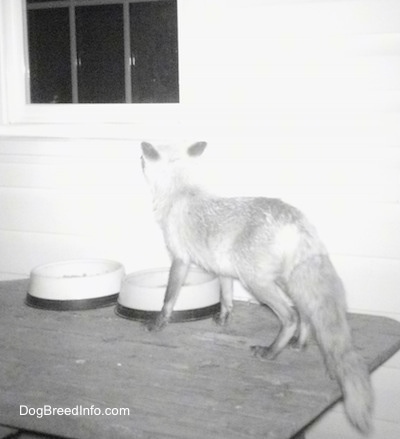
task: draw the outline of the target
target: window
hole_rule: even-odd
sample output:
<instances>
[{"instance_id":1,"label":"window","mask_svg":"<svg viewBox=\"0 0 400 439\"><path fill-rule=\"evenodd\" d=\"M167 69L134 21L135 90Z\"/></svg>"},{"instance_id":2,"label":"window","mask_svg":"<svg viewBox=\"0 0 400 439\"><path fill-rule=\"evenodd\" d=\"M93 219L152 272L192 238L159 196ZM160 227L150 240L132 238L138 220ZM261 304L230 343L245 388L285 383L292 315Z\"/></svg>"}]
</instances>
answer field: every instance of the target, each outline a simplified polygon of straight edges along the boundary
<instances>
[{"instance_id":1,"label":"window","mask_svg":"<svg viewBox=\"0 0 400 439\"><path fill-rule=\"evenodd\" d=\"M27 0L28 44L30 75L30 103L179 103L177 17L177 0Z\"/></svg>"}]
</instances>

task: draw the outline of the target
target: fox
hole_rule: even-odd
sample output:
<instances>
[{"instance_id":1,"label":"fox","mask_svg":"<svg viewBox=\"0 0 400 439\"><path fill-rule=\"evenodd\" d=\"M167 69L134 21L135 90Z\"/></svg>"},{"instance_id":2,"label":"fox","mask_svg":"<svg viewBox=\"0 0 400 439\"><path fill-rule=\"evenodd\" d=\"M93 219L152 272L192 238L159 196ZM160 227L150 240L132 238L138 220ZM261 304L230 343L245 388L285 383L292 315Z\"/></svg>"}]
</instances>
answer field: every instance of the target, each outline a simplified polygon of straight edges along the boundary
<instances>
[{"instance_id":1,"label":"fox","mask_svg":"<svg viewBox=\"0 0 400 439\"><path fill-rule=\"evenodd\" d=\"M144 141L141 145L141 159L144 176L150 188L155 218L161 228L164 240L172 260L162 309L146 326L149 331L159 331L168 324L181 288L185 281L189 268L193 264L218 276L220 281L220 310L215 319L220 325L226 325L233 310L233 283L236 279L261 303L267 305L280 320L280 329L272 344L251 346L251 350L257 358L273 360L288 344L303 349L312 332L322 353L329 376L337 380L342 392L347 417L356 429L365 434L371 430L371 415L374 397L368 368L361 354L355 349L347 316L346 294L343 283L336 271L326 248L319 237L315 228L301 211L277 198L257 197L227 197L213 194L202 185L190 178L191 164L203 155L207 142L201 141L179 148L169 144L154 144Z\"/></svg>"}]
</instances>

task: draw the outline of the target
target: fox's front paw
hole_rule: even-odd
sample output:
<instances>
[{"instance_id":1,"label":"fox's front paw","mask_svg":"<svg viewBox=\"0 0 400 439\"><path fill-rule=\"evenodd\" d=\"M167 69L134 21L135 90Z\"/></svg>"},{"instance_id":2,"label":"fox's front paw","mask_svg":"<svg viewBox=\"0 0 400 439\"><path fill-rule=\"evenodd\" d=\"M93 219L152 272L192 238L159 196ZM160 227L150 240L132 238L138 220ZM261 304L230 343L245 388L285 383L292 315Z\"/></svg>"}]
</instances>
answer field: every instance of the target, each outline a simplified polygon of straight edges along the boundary
<instances>
[{"instance_id":1,"label":"fox's front paw","mask_svg":"<svg viewBox=\"0 0 400 439\"><path fill-rule=\"evenodd\" d=\"M213 318L214 322L220 326L226 326L229 320L230 314L229 312L217 312L219 313L215 314Z\"/></svg>"},{"instance_id":2,"label":"fox's front paw","mask_svg":"<svg viewBox=\"0 0 400 439\"><path fill-rule=\"evenodd\" d=\"M266 360L273 360L276 356L276 355L268 346L254 345L256 346L251 346L251 350L254 356Z\"/></svg>"},{"instance_id":3,"label":"fox's front paw","mask_svg":"<svg viewBox=\"0 0 400 439\"><path fill-rule=\"evenodd\" d=\"M145 326L146 330L151 332L155 331L159 331L163 329L167 324L168 322L168 318L166 318L162 313L158 313L157 316L145 322L144 326Z\"/></svg>"}]
</instances>

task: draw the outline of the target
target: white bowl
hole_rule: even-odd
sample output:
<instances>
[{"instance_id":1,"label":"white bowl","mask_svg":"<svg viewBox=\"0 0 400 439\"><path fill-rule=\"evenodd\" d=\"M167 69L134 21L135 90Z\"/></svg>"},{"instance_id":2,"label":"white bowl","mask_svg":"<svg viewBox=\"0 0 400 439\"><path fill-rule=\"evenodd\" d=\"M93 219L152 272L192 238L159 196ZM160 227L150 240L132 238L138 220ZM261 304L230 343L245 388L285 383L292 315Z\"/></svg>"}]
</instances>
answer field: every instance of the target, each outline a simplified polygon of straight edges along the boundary
<instances>
[{"instance_id":1,"label":"white bowl","mask_svg":"<svg viewBox=\"0 0 400 439\"><path fill-rule=\"evenodd\" d=\"M145 320L157 314L162 309L168 278L169 268L160 268L158 269L147 270L127 275L122 284L120 293L118 297L118 304L116 310L117 314L124 317L136 320ZM171 322L194 320L210 317L219 311L220 307L220 288L219 279L215 276L197 268L190 268L187 278L180 292L171 317Z\"/></svg>"},{"instance_id":2,"label":"white bowl","mask_svg":"<svg viewBox=\"0 0 400 439\"><path fill-rule=\"evenodd\" d=\"M30 306L48 309L63 310L90 309L110 305L115 303L119 293L124 275L124 267L118 262L100 259L84 259L80 260L74 260L62 261L39 266L31 271L29 287L26 302Z\"/></svg>"}]
</instances>

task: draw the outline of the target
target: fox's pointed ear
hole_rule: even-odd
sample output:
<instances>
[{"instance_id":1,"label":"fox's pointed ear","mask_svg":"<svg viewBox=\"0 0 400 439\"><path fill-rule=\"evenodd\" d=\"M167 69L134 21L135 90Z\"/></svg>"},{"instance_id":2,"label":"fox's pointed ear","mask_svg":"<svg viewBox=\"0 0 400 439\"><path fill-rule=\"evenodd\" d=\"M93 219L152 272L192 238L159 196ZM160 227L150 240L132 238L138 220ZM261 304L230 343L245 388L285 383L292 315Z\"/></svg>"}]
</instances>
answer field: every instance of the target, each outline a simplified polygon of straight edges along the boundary
<instances>
[{"instance_id":1,"label":"fox's pointed ear","mask_svg":"<svg viewBox=\"0 0 400 439\"><path fill-rule=\"evenodd\" d=\"M160 159L160 155L159 153L150 143L146 142L142 142L141 145L143 153L146 159L154 161L156 161Z\"/></svg>"},{"instance_id":2,"label":"fox's pointed ear","mask_svg":"<svg viewBox=\"0 0 400 439\"><path fill-rule=\"evenodd\" d=\"M201 141L202 142L198 142L190 146L187 151L188 155L192 157L201 156L204 151L207 145L207 142Z\"/></svg>"}]
</instances>

